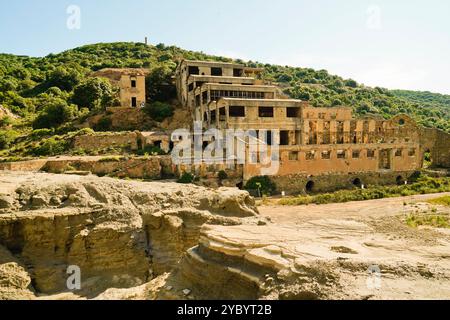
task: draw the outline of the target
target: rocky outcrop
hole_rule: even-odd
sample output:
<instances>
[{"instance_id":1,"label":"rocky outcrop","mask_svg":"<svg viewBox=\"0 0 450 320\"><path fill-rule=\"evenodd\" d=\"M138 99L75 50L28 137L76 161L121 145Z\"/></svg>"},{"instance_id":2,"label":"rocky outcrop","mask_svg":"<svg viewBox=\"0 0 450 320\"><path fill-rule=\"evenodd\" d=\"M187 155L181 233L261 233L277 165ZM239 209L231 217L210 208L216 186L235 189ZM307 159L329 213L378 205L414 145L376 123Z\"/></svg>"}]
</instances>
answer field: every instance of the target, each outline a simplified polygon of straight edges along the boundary
<instances>
[{"instance_id":1,"label":"rocky outcrop","mask_svg":"<svg viewBox=\"0 0 450 320\"><path fill-rule=\"evenodd\" d=\"M77 294L91 297L111 287L124 288L138 286L173 268L189 248L197 244L201 227L204 223L234 225L241 223L241 219L247 217L251 219L257 215L253 200L247 193L234 189L213 190L195 186L170 183L123 181L115 179L82 176L21 173L2 173L0 177L0 243L13 255L22 261L38 294L56 293L67 290L67 268L73 264L81 269L82 289Z\"/></svg>"},{"instance_id":2,"label":"rocky outcrop","mask_svg":"<svg viewBox=\"0 0 450 320\"><path fill-rule=\"evenodd\" d=\"M168 291L161 290L158 297L163 299L183 297L182 288L190 288L190 297L198 299L384 299L408 299L412 297L419 299L445 299L450 291L450 264L448 260L448 252L449 242L434 246L413 245L407 250L403 241L387 238L365 223L347 220L314 220L300 225L277 225L273 224L257 226L241 225L224 227L207 225L202 228L199 245L188 250L188 253L167 279L167 285L178 289Z\"/></svg>"},{"instance_id":3,"label":"rocky outcrop","mask_svg":"<svg viewBox=\"0 0 450 320\"><path fill-rule=\"evenodd\" d=\"M21 262L10 253L7 249L0 245L0 300L27 299L33 299L34 297L33 289L31 285L31 279L28 272Z\"/></svg>"}]
</instances>

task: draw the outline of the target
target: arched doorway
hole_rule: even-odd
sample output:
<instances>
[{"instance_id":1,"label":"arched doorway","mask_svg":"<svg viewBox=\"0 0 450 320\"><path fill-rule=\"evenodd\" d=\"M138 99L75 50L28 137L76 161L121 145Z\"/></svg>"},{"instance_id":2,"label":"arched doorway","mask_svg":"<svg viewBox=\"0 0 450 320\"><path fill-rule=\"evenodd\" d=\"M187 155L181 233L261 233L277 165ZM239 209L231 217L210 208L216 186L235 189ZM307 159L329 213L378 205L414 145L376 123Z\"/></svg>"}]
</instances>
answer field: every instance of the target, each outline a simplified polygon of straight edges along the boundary
<instances>
[{"instance_id":1,"label":"arched doorway","mask_svg":"<svg viewBox=\"0 0 450 320\"><path fill-rule=\"evenodd\" d=\"M360 178L355 178L352 182L352 184L356 187L360 188L362 186L362 182Z\"/></svg>"},{"instance_id":2,"label":"arched doorway","mask_svg":"<svg viewBox=\"0 0 450 320\"><path fill-rule=\"evenodd\" d=\"M309 181L308 181L305 187L306 192L308 192L309 193L314 191L314 185L315 185L313 181L311 180Z\"/></svg>"},{"instance_id":3,"label":"arched doorway","mask_svg":"<svg viewBox=\"0 0 450 320\"><path fill-rule=\"evenodd\" d=\"M403 185L405 182L404 178L401 176L397 176L396 180L396 184L399 185Z\"/></svg>"}]
</instances>

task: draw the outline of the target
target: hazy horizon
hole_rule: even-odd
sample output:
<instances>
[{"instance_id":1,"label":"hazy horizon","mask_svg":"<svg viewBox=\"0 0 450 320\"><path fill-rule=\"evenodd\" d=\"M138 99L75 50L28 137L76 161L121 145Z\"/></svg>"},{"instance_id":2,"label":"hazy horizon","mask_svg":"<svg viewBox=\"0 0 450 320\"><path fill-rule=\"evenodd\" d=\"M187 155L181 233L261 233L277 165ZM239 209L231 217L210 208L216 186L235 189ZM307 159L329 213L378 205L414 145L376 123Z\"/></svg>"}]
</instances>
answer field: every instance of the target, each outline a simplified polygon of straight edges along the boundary
<instances>
[{"instance_id":1,"label":"hazy horizon","mask_svg":"<svg viewBox=\"0 0 450 320\"><path fill-rule=\"evenodd\" d=\"M19 0L12 3L0 3L0 53L41 57L89 44L116 42L143 42L146 35L151 44L161 43L210 54L274 64L326 70L331 74L353 79L367 86L450 94L450 40L450 20L446 17L450 10L450 2L437 0L423 1L351 0L339 2L329 0L309 1L281 0L274 4L268 1L249 0L244 2L233 0L217 3L204 0L190 1L171 0L162 3L142 0L126 1L117 0L107 1L103 0L91 1L84 0L60 1L56 4L50 0L38 2Z\"/></svg>"}]
</instances>

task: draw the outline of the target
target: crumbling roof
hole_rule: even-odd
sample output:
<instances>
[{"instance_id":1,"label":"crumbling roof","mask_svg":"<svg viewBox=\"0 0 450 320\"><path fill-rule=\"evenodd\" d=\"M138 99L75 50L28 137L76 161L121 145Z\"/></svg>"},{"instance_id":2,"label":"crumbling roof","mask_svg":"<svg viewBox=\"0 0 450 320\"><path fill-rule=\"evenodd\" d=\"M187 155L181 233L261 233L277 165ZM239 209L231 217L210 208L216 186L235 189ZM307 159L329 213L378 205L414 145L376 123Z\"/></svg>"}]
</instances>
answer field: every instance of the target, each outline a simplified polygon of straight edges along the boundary
<instances>
[{"instance_id":1,"label":"crumbling roof","mask_svg":"<svg viewBox=\"0 0 450 320\"><path fill-rule=\"evenodd\" d=\"M120 80L121 75L140 76L144 76L149 73L149 69L137 68L104 68L93 73L92 76L103 77L109 78L115 80Z\"/></svg>"}]
</instances>

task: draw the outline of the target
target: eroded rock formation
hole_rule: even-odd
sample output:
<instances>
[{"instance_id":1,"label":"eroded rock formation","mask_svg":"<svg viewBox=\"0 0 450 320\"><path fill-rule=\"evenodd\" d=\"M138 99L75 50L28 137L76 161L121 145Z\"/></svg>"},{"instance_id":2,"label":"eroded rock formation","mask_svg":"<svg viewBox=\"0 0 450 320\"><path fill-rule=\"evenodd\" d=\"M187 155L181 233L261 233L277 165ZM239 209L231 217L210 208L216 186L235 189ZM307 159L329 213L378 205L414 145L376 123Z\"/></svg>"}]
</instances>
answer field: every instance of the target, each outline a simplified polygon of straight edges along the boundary
<instances>
[{"instance_id":1,"label":"eroded rock formation","mask_svg":"<svg viewBox=\"0 0 450 320\"><path fill-rule=\"evenodd\" d=\"M66 291L67 267L71 265L79 266L83 282L80 295L93 296L111 287L124 288L138 286L173 268L187 250L197 244L201 226L206 223L212 224L235 225L241 223L241 219L247 217L251 218L258 215L253 200L247 193L234 189L213 190L195 186L170 183L146 183L88 176L80 176L20 173L5 173L0 176L0 244L4 246L5 256L0 263L11 270L10 263L15 263L16 273L22 277L27 273L32 281L32 289L39 294L51 294ZM29 287L24 279L16 286L20 291ZM28 290L23 298L30 298Z\"/></svg>"}]
</instances>

